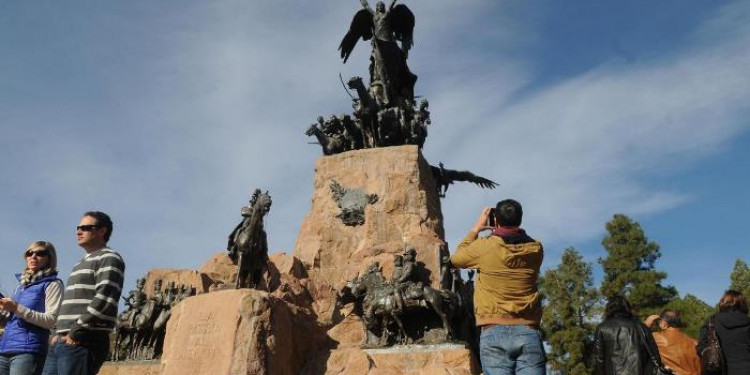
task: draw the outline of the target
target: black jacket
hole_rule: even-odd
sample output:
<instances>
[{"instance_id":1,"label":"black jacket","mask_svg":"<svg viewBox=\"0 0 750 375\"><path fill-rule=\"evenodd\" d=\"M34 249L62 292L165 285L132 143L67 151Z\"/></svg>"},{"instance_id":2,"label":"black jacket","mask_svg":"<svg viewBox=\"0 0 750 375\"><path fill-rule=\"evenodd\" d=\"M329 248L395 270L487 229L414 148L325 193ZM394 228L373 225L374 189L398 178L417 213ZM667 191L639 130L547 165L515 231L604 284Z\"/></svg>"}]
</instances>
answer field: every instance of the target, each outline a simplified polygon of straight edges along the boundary
<instances>
[{"instance_id":1,"label":"black jacket","mask_svg":"<svg viewBox=\"0 0 750 375\"><path fill-rule=\"evenodd\" d=\"M640 321L634 319L610 318L601 323L597 328L595 335L594 350L594 375L652 375L655 369L654 361L661 363L656 345L650 332ZM654 354L653 360L649 352Z\"/></svg>"},{"instance_id":2,"label":"black jacket","mask_svg":"<svg viewBox=\"0 0 750 375\"><path fill-rule=\"evenodd\" d=\"M718 337L727 365L726 375L746 375L750 374L750 318L745 314L735 311L727 311L716 314L714 320ZM699 355L707 344L707 322L705 322L701 330L700 338L698 347Z\"/></svg>"}]
</instances>

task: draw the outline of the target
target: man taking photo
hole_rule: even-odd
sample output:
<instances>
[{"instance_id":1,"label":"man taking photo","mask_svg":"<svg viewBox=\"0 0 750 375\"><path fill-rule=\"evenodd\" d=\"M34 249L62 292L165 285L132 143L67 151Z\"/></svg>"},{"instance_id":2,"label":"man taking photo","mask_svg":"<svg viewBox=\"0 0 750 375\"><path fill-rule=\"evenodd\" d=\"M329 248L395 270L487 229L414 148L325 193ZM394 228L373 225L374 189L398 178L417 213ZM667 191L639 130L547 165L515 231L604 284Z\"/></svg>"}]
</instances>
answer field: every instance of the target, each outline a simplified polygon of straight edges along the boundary
<instances>
[{"instance_id":1,"label":"man taking photo","mask_svg":"<svg viewBox=\"0 0 750 375\"><path fill-rule=\"evenodd\" d=\"M538 328L540 323L542 312L540 296L537 289L537 281L543 257L542 243L533 239L520 227L523 214L521 204L511 198L497 203L495 209L485 208L474 225L458 247L451 259L452 264L459 268L478 269L478 280L475 285L474 302L476 321L481 330L480 343L480 357L485 375L544 375L546 371L546 357ZM492 229L491 236L479 238L479 232Z\"/></svg>"},{"instance_id":2,"label":"man taking photo","mask_svg":"<svg viewBox=\"0 0 750 375\"><path fill-rule=\"evenodd\" d=\"M85 213L76 229L77 243L86 253L85 257L74 266L67 282L62 303L54 329L54 333L43 371L43 375L92 375L97 373L107 356L109 348L109 334L114 328L124 277L125 265L120 255L106 246L113 229L112 220L107 214L97 211L91 211Z\"/></svg>"}]
</instances>

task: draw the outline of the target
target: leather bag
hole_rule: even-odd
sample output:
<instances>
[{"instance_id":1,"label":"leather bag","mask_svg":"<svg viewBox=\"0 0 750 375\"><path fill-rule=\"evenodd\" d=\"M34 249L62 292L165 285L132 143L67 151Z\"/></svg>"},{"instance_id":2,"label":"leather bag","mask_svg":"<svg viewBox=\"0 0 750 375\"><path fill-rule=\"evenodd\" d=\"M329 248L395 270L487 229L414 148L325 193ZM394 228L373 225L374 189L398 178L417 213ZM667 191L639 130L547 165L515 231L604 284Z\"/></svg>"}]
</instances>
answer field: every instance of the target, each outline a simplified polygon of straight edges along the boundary
<instances>
[{"instance_id":1,"label":"leather bag","mask_svg":"<svg viewBox=\"0 0 750 375\"><path fill-rule=\"evenodd\" d=\"M707 346L700 352L702 370L704 374L721 374L722 370L725 366L723 353L721 347L714 322L714 315L708 319L707 338Z\"/></svg>"}]
</instances>

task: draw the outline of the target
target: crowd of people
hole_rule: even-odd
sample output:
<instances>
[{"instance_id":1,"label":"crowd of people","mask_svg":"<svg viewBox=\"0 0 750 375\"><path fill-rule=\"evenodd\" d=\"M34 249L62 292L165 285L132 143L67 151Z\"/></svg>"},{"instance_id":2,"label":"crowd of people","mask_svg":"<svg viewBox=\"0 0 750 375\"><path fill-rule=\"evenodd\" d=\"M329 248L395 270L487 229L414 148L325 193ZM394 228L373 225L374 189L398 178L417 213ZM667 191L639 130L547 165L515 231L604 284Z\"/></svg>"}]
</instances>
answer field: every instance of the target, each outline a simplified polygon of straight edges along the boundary
<instances>
[{"instance_id":1,"label":"crowd of people","mask_svg":"<svg viewBox=\"0 0 750 375\"><path fill-rule=\"evenodd\" d=\"M24 252L26 267L18 276L19 284L12 297L0 297L0 310L8 313L0 343L0 375L44 375L97 374L107 356L109 349L109 334L114 328L123 282L125 265L121 256L107 246L113 227L110 216L98 211L85 212L76 230L77 243L87 254L74 266L65 288L58 277L56 250L50 242L33 241ZM546 373L546 354L539 329L542 312L541 298L537 286L543 255L543 245L520 228L523 212L521 204L509 198L483 211L450 260L454 267L476 269L478 274L474 295L474 310L476 323L481 332L479 346L482 369L486 375L542 375ZM666 374L689 375L710 374L706 363L713 347L720 347L718 364L709 366L720 375L750 375L750 321L746 296L730 289L721 297L718 313L710 317L703 325L698 342L680 331L680 311L665 310L642 321L638 320L626 298L614 295L606 304L602 323L597 327L594 339L594 373L598 375L657 375ZM488 237L478 237L482 231L492 231ZM656 323L660 331L651 332Z\"/></svg>"},{"instance_id":2,"label":"crowd of people","mask_svg":"<svg viewBox=\"0 0 750 375\"><path fill-rule=\"evenodd\" d=\"M509 199L497 203L495 208L485 208L450 260L455 267L477 269L478 279L475 284L474 307L477 325L481 332L479 345L481 365L485 375L542 375L546 373L546 355L539 330L542 308L537 282L543 257L543 244L532 238L520 227L523 213L521 205L516 201ZM720 300L718 313L707 320L702 329L698 342L679 330L681 325L679 310L665 310L659 315L651 315L643 322L637 319L627 299L621 296L614 296L607 301L602 322L595 331L593 355L593 374L598 375L714 375L750 375L750 323L746 298L738 291L728 290ZM711 346L719 346L717 366L708 366ZM492 231L488 237L478 237L481 231ZM652 333L652 327L658 322L659 331ZM714 333L718 340L710 339Z\"/></svg>"},{"instance_id":3,"label":"crowd of people","mask_svg":"<svg viewBox=\"0 0 750 375\"><path fill-rule=\"evenodd\" d=\"M0 342L0 375L60 375L97 374L107 356L109 349L109 333L113 331L124 278L125 265L121 256L107 246L113 229L112 221L107 214L97 211L89 211L84 214L76 229L77 244L87 253L73 268L65 287L58 277L57 264L57 254L53 245L45 241L33 241L23 253L26 266L22 273L18 275L19 284L12 296L0 298L0 309L6 313L4 329Z\"/></svg>"}]
</instances>

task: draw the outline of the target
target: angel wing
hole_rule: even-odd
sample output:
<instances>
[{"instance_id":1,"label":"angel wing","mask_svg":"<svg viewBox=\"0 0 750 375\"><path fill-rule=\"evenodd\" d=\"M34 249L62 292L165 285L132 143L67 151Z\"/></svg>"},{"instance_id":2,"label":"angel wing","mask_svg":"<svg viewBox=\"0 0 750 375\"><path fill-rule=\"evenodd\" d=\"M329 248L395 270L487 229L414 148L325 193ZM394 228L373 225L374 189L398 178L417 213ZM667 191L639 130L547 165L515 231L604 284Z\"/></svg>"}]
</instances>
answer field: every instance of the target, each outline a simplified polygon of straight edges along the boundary
<instances>
[{"instance_id":1,"label":"angel wing","mask_svg":"<svg viewBox=\"0 0 750 375\"><path fill-rule=\"evenodd\" d=\"M395 38L401 42L401 47L404 53L405 57L408 57L408 51L413 45L413 32L415 24L415 16L405 4L399 4L392 8L389 13L389 25L394 34Z\"/></svg>"},{"instance_id":2,"label":"angel wing","mask_svg":"<svg viewBox=\"0 0 750 375\"><path fill-rule=\"evenodd\" d=\"M356 13L351 23L349 30L343 39L338 49L341 53L341 57L345 64L348 59L356 44L360 38L367 40L371 39L373 35L372 32L374 25L373 16L371 12L365 9L362 9Z\"/></svg>"}]
</instances>

